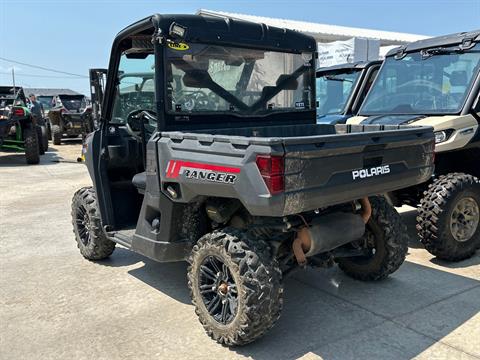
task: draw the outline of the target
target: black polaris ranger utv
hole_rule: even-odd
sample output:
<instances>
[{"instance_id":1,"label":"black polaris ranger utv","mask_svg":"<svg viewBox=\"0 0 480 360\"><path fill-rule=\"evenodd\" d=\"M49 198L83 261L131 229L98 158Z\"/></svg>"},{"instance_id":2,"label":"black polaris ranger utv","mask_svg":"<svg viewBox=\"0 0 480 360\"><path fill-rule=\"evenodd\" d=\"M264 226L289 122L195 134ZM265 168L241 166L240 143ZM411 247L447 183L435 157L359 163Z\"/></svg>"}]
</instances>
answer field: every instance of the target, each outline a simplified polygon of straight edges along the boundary
<instances>
[{"instance_id":1,"label":"black polaris ranger utv","mask_svg":"<svg viewBox=\"0 0 480 360\"><path fill-rule=\"evenodd\" d=\"M348 118L356 114L362 103L377 74L382 62L378 61L360 62L342 64L324 68L320 68L317 72L316 88L317 104L317 123L322 124L336 124L345 123Z\"/></svg>"},{"instance_id":2,"label":"black polaris ranger utv","mask_svg":"<svg viewBox=\"0 0 480 360\"><path fill-rule=\"evenodd\" d=\"M63 137L75 138L80 135L84 136L93 130L93 123L91 113L91 108L87 103L87 98L83 95L65 95L61 94L54 97L53 102L53 106L49 111L48 115L51 126L52 140L54 145L60 145Z\"/></svg>"},{"instance_id":3,"label":"black polaris ranger utv","mask_svg":"<svg viewBox=\"0 0 480 360\"><path fill-rule=\"evenodd\" d=\"M428 183L400 190L391 194L392 201L397 205L406 204L418 206L417 228L421 241L429 252L441 259L453 261L463 260L473 255L480 246L480 113L480 30L467 33L461 33L423 40L395 49L388 53L378 76L357 116L347 121L352 124L363 124L388 125L407 124L434 127L436 144L435 176Z\"/></svg>"},{"instance_id":4,"label":"black polaris ranger utv","mask_svg":"<svg viewBox=\"0 0 480 360\"><path fill-rule=\"evenodd\" d=\"M74 195L72 209L74 231L81 254L92 261L111 256L117 243L157 261L189 261L188 281L195 310L207 333L218 342L229 345L246 344L264 334L278 319L282 306L282 275L299 265L328 266L336 262L349 275L360 280L378 280L399 269L408 250L405 229L397 212L378 194L426 181L432 174L434 140L432 129L425 127L316 125L315 94L315 39L297 32L236 20L186 15L155 15L138 22L120 32L113 43L101 113L100 128L86 137L86 164L94 186L81 189Z\"/></svg>"},{"instance_id":5,"label":"black polaris ranger utv","mask_svg":"<svg viewBox=\"0 0 480 360\"><path fill-rule=\"evenodd\" d=\"M0 149L17 151L25 153L26 162L29 164L38 164L40 160L40 155L44 153L43 148L41 143L42 129L39 125L37 125L27 106L27 101L22 87L0 86Z\"/></svg>"}]
</instances>

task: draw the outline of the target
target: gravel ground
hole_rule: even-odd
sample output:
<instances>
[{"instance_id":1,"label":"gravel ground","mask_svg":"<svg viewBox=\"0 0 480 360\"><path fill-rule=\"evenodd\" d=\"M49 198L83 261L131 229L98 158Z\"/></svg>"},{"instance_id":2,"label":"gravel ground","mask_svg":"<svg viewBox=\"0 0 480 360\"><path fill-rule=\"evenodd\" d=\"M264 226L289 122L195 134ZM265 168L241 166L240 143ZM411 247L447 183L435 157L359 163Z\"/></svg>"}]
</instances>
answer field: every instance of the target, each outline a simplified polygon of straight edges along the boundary
<instances>
[{"instance_id":1,"label":"gravel ground","mask_svg":"<svg viewBox=\"0 0 480 360\"><path fill-rule=\"evenodd\" d=\"M159 264L118 247L110 259L95 263L84 260L77 250L70 221L70 202L75 189L91 184L85 166L75 162L80 153L80 140L74 140L65 145L52 147L42 159L40 165L26 166L22 154L0 153L0 359L225 359L249 358L256 359L437 359L480 359L480 255L459 263L450 264L437 261L415 241L414 226L415 210L405 207L400 210L412 233L412 242L406 262L393 276L379 283L364 283L348 278L337 268L296 272L286 280L284 313L275 327L262 339L245 347L228 349L213 342L205 334L194 313L187 289L185 263Z\"/></svg>"}]
</instances>

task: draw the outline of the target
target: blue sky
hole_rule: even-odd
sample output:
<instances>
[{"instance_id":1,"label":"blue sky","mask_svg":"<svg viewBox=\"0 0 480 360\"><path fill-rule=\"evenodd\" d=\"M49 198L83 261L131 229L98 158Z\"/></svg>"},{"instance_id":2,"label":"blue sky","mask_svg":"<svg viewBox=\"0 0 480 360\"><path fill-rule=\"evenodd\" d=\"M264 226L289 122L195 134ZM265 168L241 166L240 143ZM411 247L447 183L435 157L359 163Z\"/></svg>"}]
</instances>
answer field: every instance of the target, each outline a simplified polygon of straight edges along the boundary
<instances>
[{"instance_id":1,"label":"blue sky","mask_svg":"<svg viewBox=\"0 0 480 360\"><path fill-rule=\"evenodd\" d=\"M429 35L438 35L480 28L480 0L382 0L316 0L262 0L226 1L206 0L202 1L96 0L0 0L0 57L87 76L89 67L106 67L112 40L117 32L134 21L154 13L193 13L200 8L242 13L254 15L285 18L329 24ZM10 67L15 66L18 84L30 87L58 87L69 88L85 93L89 92L88 79L74 78L10 63L0 60L0 85L11 83Z\"/></svg>"}]
</instances>

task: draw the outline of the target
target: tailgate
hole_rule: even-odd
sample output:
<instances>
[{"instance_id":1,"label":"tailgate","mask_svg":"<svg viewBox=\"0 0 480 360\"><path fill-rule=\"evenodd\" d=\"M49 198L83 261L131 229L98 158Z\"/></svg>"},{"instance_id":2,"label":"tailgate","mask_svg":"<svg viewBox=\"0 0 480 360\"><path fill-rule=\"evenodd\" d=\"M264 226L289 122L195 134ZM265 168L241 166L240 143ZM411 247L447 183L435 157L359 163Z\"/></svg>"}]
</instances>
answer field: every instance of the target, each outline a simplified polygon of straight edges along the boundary
<instances>
[{"instance_id":1,"label":"tailgate","mask_svg":"<svg viewBox=\"0 0 480 360\"><path fill-rule=\"evenodd\" d=\"M160 180L164 189L169 185L179 189L180 195L171 201L186 203L207 197L235 198L240 200L251 215L280 217L352 201L363 197L387 192L427 181L433 173L433 160L434 140L433 129L428 127L416 127L369 125L296 125L284 127L237 128L210 130L203 133L163 132L157 141L155 135L151 141L157 142ZM271 195L256 162L258 155L284 156L284 191Z\"/></svg>"},{"instance_id":2,"label":"tailgate","mask_svg":"<svg viewBox=\"0 0 480 360\"><path fill-rule=\"evenodd\" d=\"M431 128L425 127L381 126L373 125L336 125L337 134L319 136L285 138L283 142L285 150L285 203L284 214L293 214L322 207L346 202L363 197L387 192L407 187L427 181L433 173L434 134Z\"/></svg>"}]
</instances>

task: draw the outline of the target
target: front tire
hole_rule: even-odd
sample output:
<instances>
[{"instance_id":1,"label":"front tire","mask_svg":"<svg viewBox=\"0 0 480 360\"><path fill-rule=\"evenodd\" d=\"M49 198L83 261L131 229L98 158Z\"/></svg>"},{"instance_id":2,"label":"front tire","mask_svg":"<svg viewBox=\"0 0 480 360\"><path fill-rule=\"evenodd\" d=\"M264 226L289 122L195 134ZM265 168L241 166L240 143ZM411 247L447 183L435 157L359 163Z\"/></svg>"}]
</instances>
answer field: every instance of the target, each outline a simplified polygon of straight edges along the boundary
<instances>
[{"instance_id":1,"label":"front tire","mask_svg":"<svg viewBox=\"0 0 480 360\"><path fill-rule=\"evenodd\" d=\"M253 341L261 336L274 325L280 315L283 299L282 274L276 260L272 258L268 244L262 240L252 238L244 232L231 228L227 228L204 235L195 245L189 258L188 283L196 313L207 334L219 343L227 345L243 345Z\"/></svg>"},{"instance_id":2,"label":"front tire","mask_svg":"<svg viewBox=\"0 0 480 360\"><path fill-rule=\"evenodd\" d=\"M452 173L440 177L431 184L425 192L418 208L417 225L418 234L427 251L440 259L450 261L459 261L471 257L480 246L480 180L474 176L462 173Z\"/></svg>"},{"instance_id":3,"label":"front tire","mask_svg":"<svg viewBox=\"0 0 480 360\"><path fill-rule=\"evenodd\" d=\"M366 281L380 280L385 278L394 272L401 266L405 259L408 249L408 239L406 227L397 211L382 197L371 197L370 200L372 207L372 214L370 219L366 226L366 230L364 235L357 245L365 249L369 253L365 256L359 256L347 258L341 258L337 260L339 267L349 276L356 279Z\"/></svg>"},{"instance_id":4,"label":"front tire","mask_svg":"<svg viewBox=\"0 0 480 360\"><path fill-rule=\"evenodd\" d=\"M113 252L115 248L115 243L108 239L103 231L98 209L95 191L92 187L84 187L76 192L72 200L72 223L78 248L83 257L89 260L100 260L109 257Z\"/></svg>"},{"instance_id":5,"label":"front tire","mask_svg":"<svg viewBox=\"0 0 480 360\"><path fill-rule=\"evenodd\" d=\"M60 127L57 125L53 125L52 128L52 134L53 144L56 145L61 145L62 133Z\"/></svg>"},{"instance_id":6,"label":"front tire","mask_svg":"<svg viewBox=\"0 0 480 360\"><path fill-rule=\"evenodd\" d=\"M26 160L27 164L38 164L40 160L40 154L39 141L38 136L36 130L28 129L24 129L24 144Z\"/></svg>"}]
</instances>

